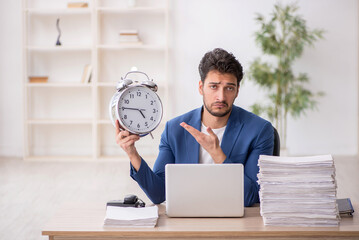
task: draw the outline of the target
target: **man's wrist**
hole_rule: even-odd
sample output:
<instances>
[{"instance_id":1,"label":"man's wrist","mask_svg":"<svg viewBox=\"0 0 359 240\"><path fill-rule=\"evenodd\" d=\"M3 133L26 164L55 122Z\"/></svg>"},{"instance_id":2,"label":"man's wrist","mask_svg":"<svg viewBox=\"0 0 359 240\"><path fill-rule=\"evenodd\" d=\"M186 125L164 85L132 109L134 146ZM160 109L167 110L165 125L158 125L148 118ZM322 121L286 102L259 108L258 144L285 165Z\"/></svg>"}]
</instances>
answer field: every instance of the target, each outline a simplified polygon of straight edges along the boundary
<instances>
[{"instance_id":1,"label":"man's wrist","mask_svg":"<svg viewBox=\"0 0 359 240\"><path fill-rule=\"evenodd\" d=\"M226 158L226 156L220 147L215 153L211 154L212 159L213 159L216 164L220 164L224 162Z\"/></svg>"},{"instance_id":2,"label":"man's wrist","mask_svg":"<svg viewBox=\"0 0 359 240\"><path fill-rule=\"evenodd\" d=\"M132 165L136 171L138 171L140 167L141 163L141 159L140 155L136 152L136 153L129 155L129 158Z\"/></svg>"}]
</instances>

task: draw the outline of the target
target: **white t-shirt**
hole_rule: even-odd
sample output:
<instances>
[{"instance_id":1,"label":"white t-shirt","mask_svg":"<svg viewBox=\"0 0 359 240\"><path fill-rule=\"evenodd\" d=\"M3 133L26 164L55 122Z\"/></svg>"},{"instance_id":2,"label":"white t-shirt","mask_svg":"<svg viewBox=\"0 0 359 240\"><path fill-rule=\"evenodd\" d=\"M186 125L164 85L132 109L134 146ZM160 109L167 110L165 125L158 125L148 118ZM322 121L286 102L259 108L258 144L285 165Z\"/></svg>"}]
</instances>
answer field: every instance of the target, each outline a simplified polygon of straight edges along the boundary
<instances>
[{"instance_id":1,"label":"white t-shirt","mask_svg":"<svg viewBox=\"0 0 359 240\"><path fill-rule=\"evenodd\" d=\"M201 146L200 145L199 159L199 163L202 164L213 164L214 162L214 161L208 152ZM221 145L221 144L226 127L225 125L224 127L217 129L212 129L212 130L217 136L219 140L219 144ZM207 133L207 128L202 122L201 131L201 132L206 134L209 135L208 131Z\"/></svg>"}]
</instances>

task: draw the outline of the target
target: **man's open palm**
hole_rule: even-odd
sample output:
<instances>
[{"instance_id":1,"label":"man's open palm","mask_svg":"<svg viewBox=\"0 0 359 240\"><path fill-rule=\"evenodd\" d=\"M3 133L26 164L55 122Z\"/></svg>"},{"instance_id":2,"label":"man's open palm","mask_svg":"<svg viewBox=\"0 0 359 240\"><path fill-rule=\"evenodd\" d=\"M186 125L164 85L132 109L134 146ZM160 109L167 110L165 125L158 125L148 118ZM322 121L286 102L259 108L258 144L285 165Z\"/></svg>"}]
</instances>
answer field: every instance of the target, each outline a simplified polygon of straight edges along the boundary
<instances>
[{"instance_id":1,"label":"man's open palm","mask_svg":"<svg viewBox=\"0 0 359 240\"><path fill-rule=\"evenodd\" d=\"M222 163L225 159L226 157L223 152L219 144L219 140L218 138L210 127L207 127L207 131L209 135L206 134L201 132L189 125L183 122L180 125L188 131L196 140L211 156L215 163Z\"/></svg>"}]
</instances>

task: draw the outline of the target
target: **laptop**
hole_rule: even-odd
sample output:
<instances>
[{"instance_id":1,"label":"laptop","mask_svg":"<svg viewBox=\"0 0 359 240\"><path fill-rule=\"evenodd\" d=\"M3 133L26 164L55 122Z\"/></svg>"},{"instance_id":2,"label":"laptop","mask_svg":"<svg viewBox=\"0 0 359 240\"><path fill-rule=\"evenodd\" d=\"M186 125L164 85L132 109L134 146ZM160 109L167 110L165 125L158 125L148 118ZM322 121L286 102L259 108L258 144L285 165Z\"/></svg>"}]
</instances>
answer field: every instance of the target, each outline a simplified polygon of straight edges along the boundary
<instances>
[{"instance_id":1,"label":"laptop","mask_svg":"<svg viewBox=\"0 0 359 240\"><path fill-rule=\"evenodd\" d=\"M170 217L241 217L244 215L243 164L167 164L165 168L166 184L166 214Z\"/></svg>"}]
</instances>

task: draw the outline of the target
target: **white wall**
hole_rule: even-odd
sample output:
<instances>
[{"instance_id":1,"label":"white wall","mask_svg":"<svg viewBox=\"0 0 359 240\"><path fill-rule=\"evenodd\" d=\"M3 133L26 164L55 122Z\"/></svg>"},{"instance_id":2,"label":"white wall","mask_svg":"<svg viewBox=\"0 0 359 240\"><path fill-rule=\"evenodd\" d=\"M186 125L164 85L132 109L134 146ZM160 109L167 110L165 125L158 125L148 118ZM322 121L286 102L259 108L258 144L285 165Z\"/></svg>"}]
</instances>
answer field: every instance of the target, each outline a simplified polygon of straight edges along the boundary
<instances>
[{"instance_id":1,"label":"white wall","mask_svg":"<svg viewBox=\"0 0 359 240\"><path fill-rule=\"evenodd\" d=\"M23 116L22 81L22 28L21 5L21 0L17 0L15 1L0 1L0 155L11 156L22 156L23 144Z\"/></svg>"},{"instance_id":2,"label":"white wall","mask_svg":"<svg viewBox=\"0 0 359 240\"><path fill-rule=\"evenodd\" d=\"M321 99L318 107L319 111L308 112L306 116L296 120L290 119L288 126L288 147L291 154L299 155L329 153L337 155L356 155L358 150L358 2L354 0L299 0L300 12L305 18L311 28L322 28L326 29L325 40L315 43L315 48L308 48L301 59L295 63L295 71L307 72L311 78L310 88L314 91L323 91L327 94ZM172 87L173 105L171 115L175 116L190 110L201 105L202 101L197 90L199 78L197 67L200 60L205 52L216 47L221 47L235 54L246 69L254 58L262 54L255 44L253 34L258 28L254 20L255 13L259 12L268 16L276 0L170 0L171 12L170 19L171 68L170 79ZM22 156L23 142L21 64L22 60L21 37L21 0L0 2L0 116L0 155L13 156ZM243 83L236 104L248 109L250 105L259 99L263 99L263 93L248 81Z\"/></svg>"},{"instance_id":3,"label":"white wall","mask_svg":"<svg viewBox=\"0 0 359 240\"><path fill-rule=\"evenodd\" d=\"M298 1L300 8L299 13L304 16L310 28L322 28L326 30L325 39L316 43L314 48L307 48L302 58L295 65L295 71L308 73L311 79L309 88L314 91L323 91L327 95L319 100L318 111L309 111L306 115L297 120L289 119L288 126L288 143L289 153L296 155L329 153L340 155L357 155L358 141L358 21L358 2L354 0L318 0L314 1L306 0ZM255 44L253 34L258 28L254 20L255 13L261 13L268 17L276 1L260 0L253 1L237 0L182 0L171 2L173 10L172 17L173 36L172 47L173 66L172 77L174 81L175 109L175 115L199 106L202 102L197 90L199 76L197 68L200 60L204 53L216 47L221 47L235 54L246 70L255 57L261 56L261 52ZM252 83L247 81L243 83L236 103L247 109L256 101L263 98L263 92L256 88Z\"/></svg>"}]
</instances>

